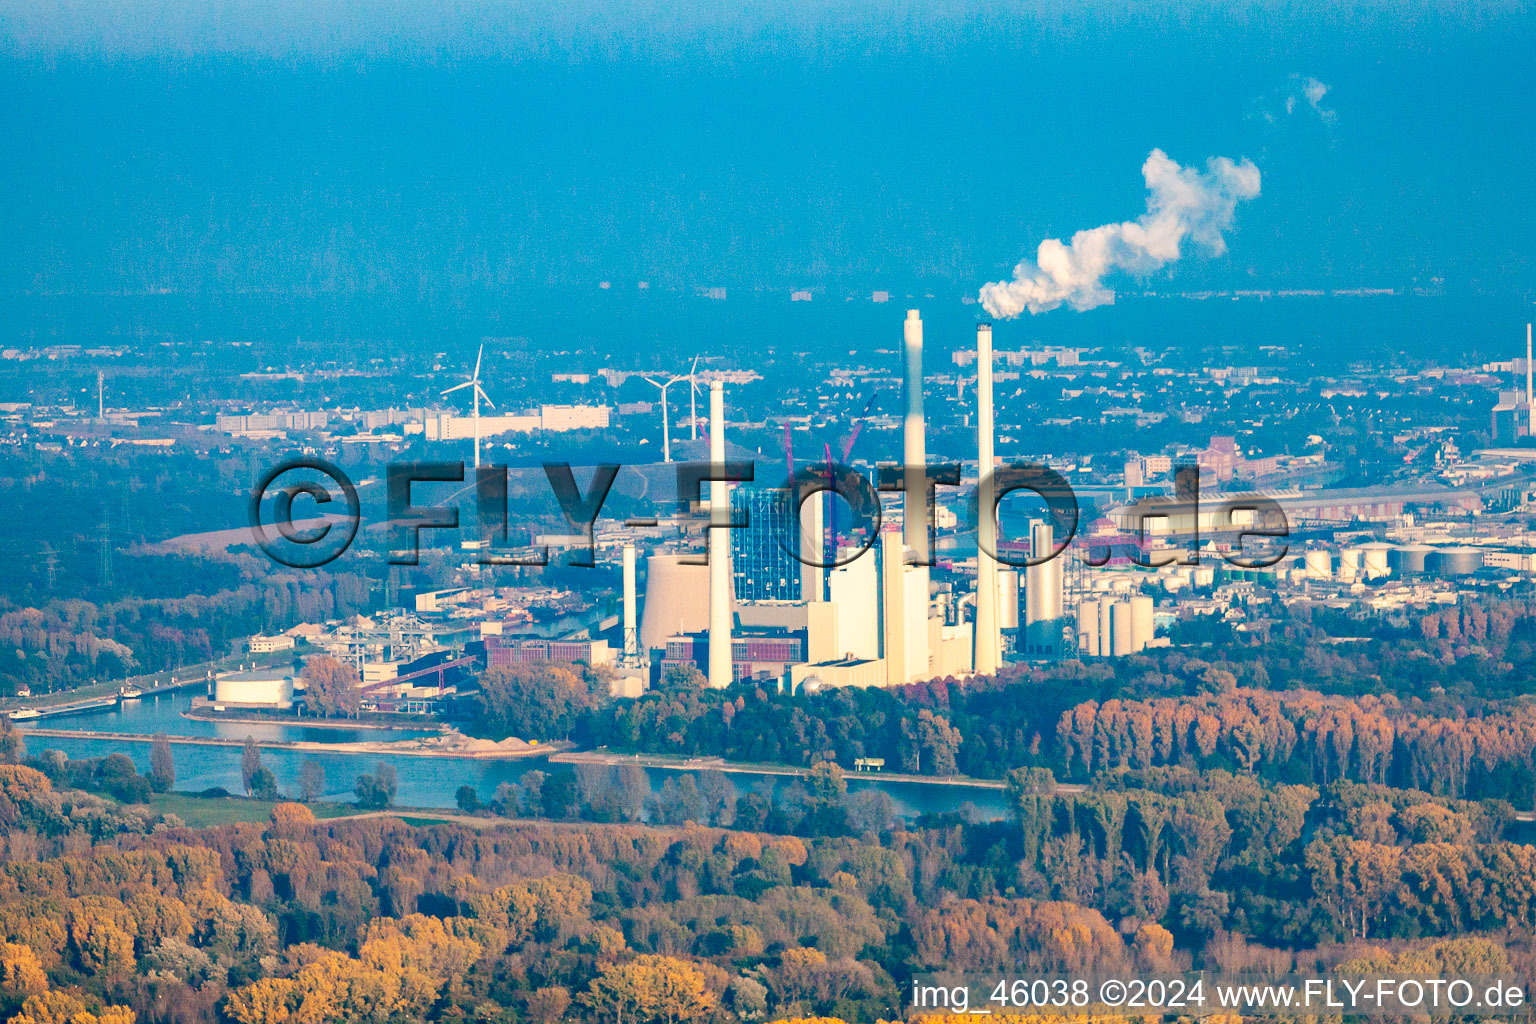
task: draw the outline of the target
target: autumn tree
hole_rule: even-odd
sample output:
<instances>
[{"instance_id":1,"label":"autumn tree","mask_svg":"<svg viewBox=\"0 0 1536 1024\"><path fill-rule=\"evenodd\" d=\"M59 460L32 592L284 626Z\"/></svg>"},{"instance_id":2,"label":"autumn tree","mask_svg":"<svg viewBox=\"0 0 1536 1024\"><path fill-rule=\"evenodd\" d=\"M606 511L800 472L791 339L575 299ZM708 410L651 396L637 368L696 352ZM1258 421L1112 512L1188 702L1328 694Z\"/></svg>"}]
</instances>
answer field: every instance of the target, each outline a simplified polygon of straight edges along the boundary
<instances>
[{"instance_id":1,"label":"autumn tree","mask_svg":"<svg viewBox=\"0 0 1536 1024\"><path fill-rule=\"evenodd\" d=\"M326 655L317 655L306 659L300 678L304 681L306 705L322 716L357 715L360 710L360 692L361 682L356 669L352 665Z\"/></svg>"},{"instance_id":2,"label":"autumn tree","mask_svg":"<svg viewBox=\"0 0 1536 1024\"><path fill-rule=\"evenodd\" d=\"M513 736L529 739L567 739L582 714L607 700L606 685L577 666L547 662L492 667L481 675L473 732L498 739Z\"/></svg>"},{"instance_id":3,"label":"autumn tree","mask_svg":"<svg viewBox=\"0 0 1536 1024\"><path fill-rule=\"evenodd\" d=\"M629 962L604 965L581 999L599 1020L611 1020L616 1024L673 1024L702 1018L713 1010L717 1001L714 993L706 987L704 975L690 962L659 955L642 955Z\"/></svg>"},{"instance_id":4,"label":"autumn tree","mask_svg":"<svg viewBox=\"0 0 1536 1024\"><path fill-rule=\"evenodd\" d=\"M317 761L305 759L300 766L299 781L301 797L306 802L313 802L325 793L325 768Z\"/></svg>"}]
</instances>

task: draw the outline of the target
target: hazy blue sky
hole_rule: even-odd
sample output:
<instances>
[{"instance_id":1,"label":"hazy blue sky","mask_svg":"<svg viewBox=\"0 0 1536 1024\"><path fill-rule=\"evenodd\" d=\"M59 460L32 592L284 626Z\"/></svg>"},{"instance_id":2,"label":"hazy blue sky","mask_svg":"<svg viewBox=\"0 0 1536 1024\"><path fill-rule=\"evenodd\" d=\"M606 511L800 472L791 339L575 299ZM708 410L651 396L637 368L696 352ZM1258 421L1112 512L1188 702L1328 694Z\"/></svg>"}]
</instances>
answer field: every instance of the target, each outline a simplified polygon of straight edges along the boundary
<instances>
[{"instance_id":1,"label":"hazy blue sky","mask_svg":"<svg viewBox=\"0 0 1536 1024\"><path fill-rule=\"evenodd\" d=\"M1154 275L1152 287L1414 287L1441 277L1448 289L1529 294L1536 209L1536 20L1527 4L1486 7L1474 17L1458 5L1178 4L1182 14L1141 15L1122 5L946 4L913 14L905 4L582 4L125 2L0 3L1 291L336 290L448 296L552 284L803 286L856 290L926 281L965 292L1005 275L1044 238L1140 215L1146 201L1139 168L1155 146L1187 166L1217 155L1252 160L1262 174L1262 194L1239 207L1224 257L1189 257Z\"/></svg>"}]
</instances>

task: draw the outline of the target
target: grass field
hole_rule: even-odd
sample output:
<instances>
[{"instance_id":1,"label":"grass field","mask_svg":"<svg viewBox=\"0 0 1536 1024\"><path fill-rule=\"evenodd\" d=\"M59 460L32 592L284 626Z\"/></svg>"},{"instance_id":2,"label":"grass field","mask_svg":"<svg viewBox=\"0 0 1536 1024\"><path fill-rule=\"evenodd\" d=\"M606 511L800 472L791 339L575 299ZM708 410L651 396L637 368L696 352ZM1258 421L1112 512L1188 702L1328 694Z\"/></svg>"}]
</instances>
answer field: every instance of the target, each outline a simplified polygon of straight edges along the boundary
<instances>
[{"instance_id":1,"label":"grass field","mask_svg":"<svg viewBox=\"0 0 1536 1024\"><path fill-rule=\"evenodd\" d=\"M145 802L149 807L163 814L175 814L190 826L200 828L242 822L267 822L276 802L233 797L203 797L192 794L174 793L154 794ZM350 804L316 803L309 805L317 818L332 818L349 816L359 812Z\"/></svg>"}]
</instances>

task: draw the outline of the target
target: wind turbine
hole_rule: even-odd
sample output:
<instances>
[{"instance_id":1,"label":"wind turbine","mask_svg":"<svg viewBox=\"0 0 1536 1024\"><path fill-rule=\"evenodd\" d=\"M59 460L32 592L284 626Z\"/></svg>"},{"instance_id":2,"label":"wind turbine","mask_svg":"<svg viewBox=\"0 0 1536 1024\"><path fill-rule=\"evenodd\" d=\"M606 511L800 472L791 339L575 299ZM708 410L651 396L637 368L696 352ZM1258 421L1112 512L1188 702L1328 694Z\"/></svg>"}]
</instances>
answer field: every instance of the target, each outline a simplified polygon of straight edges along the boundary
<instances>
[{"instance_id":1,"label":"wind turbine","mask_svg":"<svg viewBox=\"0 0 1536 1024\"><path fill-rule=\"evenodd\" d=\"M485 392L480 383L480 371L483 354L483 342L480 347L472 377L460 384L441 391L442 397L466 387L471 387L473 396L474 465L477 470L480 465L480 441L481 437L479 415L479 405L482 397L494 409L494 403Z\"/></svg>"},{"instance_id":2,"label":"wind turbine","mask_svg":"<svg viewBox=\"0 0 1536 1024\"><path fill-rule=\"evenodd\" d=\"M642 378L660 390L661 396L663 422L664 462L671 463L670 445L669 410L667 396L667 389L674 384L687 379L683 376L675 376L663 382L649 377Z\"/></svg>"}]
</instances>

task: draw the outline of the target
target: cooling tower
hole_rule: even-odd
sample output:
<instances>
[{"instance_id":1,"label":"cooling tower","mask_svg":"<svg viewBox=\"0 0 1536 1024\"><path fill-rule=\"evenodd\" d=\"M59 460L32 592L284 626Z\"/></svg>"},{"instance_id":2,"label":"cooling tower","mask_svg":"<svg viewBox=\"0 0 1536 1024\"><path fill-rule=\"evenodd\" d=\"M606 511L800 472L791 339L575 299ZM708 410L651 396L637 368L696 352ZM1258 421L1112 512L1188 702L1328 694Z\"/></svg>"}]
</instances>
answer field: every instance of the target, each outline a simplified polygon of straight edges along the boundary
<instances>
[{"instance_id":1,"label":"cooling tower","mask_svg":"<svg viewBox=\"0 0 1536 1024\"><path fill-rule=\"evenodd\" d=\"M709 566L701 564L683 564L681 554L664 554L647 557L647 588L640 630L640 645L643 652L665 647L667 638L678 633L696 633L707 628L709 621L708 599L710 576Z\"/></svg>"},{"instance_id":2,"label":"cooling tower","mask_svg":"<svg viewBox=\"0 0 1536 1024\"><path fill-rule=\"evenodd\" d=\"M1135 651L1132 603L1128 601L1120 601L1109 605L1110 630L1108 638L1111 655L1117 657L1127 656Z\"/></svg>"},{"instance_id":3,"label":"cooling tower","mask_svg":"<svg viewBox=\"0 0 1536 1024\"><path fill-rule=\"evenodd\" d=\"M973 668L979 674L995 674L1000 659L1001 641L998 608L998 568L993 556L996 549L996 502L993 475L993 413L992 342L990 325L982 324L977 327L977 446L978 452L977 579Z\"/></svg>"},{"instance_id":4,"label":"cooling tower","mask_svg":"<svg viewBox=\"0 0 1536 1024\"><path fill-rule=\"evenodd\" d=\"M905 372L905 414L903 428L904 486L904 541L914 553L919 564L928 563L927 495L926 470L925 426L923 406L923 327L919 310L907 310L904 331Z\"/></svg>"},{"instance_id":5,"label":"cooling tower","mask_svg":"<svg viewBox=\"0 0 1536 1024\"><path fill-rule=\"evenodd\" d=\"M1131 644L1133 652L1144 650L1154 638L1154 603L1152 598L1147 596L1137 596L1130 599Z\"/></svg>"},{"instance_id":6,"label":"cooling tower","mask_svg":"<svg viewBox=\"0 0 1536 1024\"><path fill-rule=\"evenodd\" d=\"M1101 612L1100 602L1096 600L1086 600L1078 603L1076 623L1078 653L1080 657L1100 657L1099 625Z\"/></svg>"},{"instance_id":7,"label":"cooling tower","mask_svg":"<svg viewBox=\"0 0 1536 1024\"><path fill-rule=\"evenodd\" d=\"M730 562L730 533L728 529L711 527L708 531L709 571L708 604L709 641L708 682L712 688L723 688L732 684L732 576ZM719 380L710 383L710 460L715 469L723 469L725 460L723 397L723 385ZM719 480L710 482L710 507L712 520L730 516L729 485Z\"/></svg>"}]
</instances>

